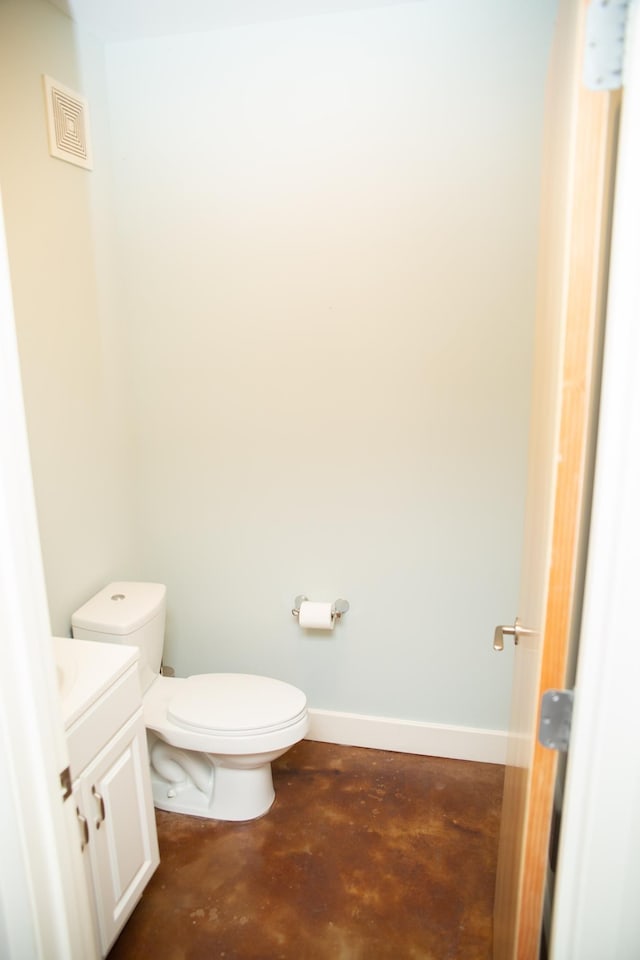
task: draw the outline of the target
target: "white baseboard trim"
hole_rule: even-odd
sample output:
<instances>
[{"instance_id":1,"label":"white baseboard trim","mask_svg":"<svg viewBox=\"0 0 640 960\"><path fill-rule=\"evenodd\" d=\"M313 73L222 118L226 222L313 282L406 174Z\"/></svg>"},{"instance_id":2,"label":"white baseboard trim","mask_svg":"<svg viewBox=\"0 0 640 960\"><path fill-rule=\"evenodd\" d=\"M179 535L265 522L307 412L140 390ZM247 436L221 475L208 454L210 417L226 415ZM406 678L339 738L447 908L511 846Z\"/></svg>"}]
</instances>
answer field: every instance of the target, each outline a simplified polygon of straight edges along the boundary
<instances>
[{"instance_id":1,"label":"white baseboard trim","mask_svg":"<svg viewBox=\"0 0 640 960\"><path fill-rule=\"evenodd\" d=\"M506 763L507 731L457 726L354 714L309 708L310 726L306 739L331 743L414 754L501 764Z\"/></svg>"}]
</instances>

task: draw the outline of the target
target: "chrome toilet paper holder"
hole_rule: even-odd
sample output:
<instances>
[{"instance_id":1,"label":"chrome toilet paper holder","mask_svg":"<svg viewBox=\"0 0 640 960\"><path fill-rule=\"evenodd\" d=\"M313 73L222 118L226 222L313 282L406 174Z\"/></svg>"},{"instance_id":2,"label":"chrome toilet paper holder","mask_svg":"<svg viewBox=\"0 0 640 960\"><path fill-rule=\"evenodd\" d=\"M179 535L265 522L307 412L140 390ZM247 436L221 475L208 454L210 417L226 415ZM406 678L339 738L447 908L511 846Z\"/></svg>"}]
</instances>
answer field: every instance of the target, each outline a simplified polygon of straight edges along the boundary
<instances>
[{"instance_id":1,"label":"chrome toilet paper holder","mask_svg":"<svg viewBox=\"0 0 640 960\"><path fill-rule=\"evenodd\" d=\"M350 606L349 602L343 599L336 599L332 605L331 614L332 620L340 620L343 614L349 611ZM299 616L301 603L310 599L305 595L297 595L294 601L294 607L291 612L293 616L297 618Z\"/></svg>"}]
</instances>

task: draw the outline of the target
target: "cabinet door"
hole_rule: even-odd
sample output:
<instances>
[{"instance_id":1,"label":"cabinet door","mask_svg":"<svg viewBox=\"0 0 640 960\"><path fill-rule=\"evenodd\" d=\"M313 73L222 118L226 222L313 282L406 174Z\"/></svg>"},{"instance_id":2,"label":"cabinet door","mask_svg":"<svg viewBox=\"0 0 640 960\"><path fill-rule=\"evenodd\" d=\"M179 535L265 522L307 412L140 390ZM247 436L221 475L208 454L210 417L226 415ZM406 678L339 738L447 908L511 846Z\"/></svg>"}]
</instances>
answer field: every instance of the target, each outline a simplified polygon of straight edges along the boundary
<instances>
[{"instance_id":1,"label":"cabinet door","mask_svg":"<svg viewBox=\"0 0 640 960\"><path fill-rule=\"evenodd\" d=\"M159 857L149 771L145 728L141 709L113 738L84 772L81 778L84 810L89 819L90 840L89 847L102 951L105 955L132 911L159 862Z\"/></svg>"}]
</instances>

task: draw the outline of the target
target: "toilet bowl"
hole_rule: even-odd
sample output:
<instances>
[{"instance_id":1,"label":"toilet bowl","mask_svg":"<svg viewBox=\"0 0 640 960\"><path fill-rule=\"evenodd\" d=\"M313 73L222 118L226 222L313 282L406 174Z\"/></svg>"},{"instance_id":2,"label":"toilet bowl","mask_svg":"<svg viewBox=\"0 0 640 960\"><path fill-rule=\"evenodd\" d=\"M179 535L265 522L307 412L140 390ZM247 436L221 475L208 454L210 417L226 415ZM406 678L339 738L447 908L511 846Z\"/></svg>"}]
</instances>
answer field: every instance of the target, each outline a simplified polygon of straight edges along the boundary
<instances>
[{"instance_id":1,"label":"toilet bowl","mask_svg":"<svg viewBox=\"0 0 640 960\"><path fill-rule=\"evenodd\" d=\"M204 674L183 679L158 676L144 696L144 717L149 736L149 747L154 804L161 809L224 820L250 820L265 814L275 800L270 764L306 735L309 724L304 693L293 686L271 678L241 674Z\"/></svg>"},{"instance_id":2,"label":"toilet bowl","mask_svg":"<svg viewBox=\"0 0 640 960\"><path fill-rule=\"evenodd\" d=\"M160 584L120 582L109 584L71 617L74 637L135 645L140 649L139 670L143 692L144 719L147 730L154 805L168 811L231 821L252 820L267 813L275 798L270 764L306 735L309 725L305 694L294 686L272 678L247 674L223 673L202 674L184 678L160 676L167 590Z\"/></svg>"}]
</instances>

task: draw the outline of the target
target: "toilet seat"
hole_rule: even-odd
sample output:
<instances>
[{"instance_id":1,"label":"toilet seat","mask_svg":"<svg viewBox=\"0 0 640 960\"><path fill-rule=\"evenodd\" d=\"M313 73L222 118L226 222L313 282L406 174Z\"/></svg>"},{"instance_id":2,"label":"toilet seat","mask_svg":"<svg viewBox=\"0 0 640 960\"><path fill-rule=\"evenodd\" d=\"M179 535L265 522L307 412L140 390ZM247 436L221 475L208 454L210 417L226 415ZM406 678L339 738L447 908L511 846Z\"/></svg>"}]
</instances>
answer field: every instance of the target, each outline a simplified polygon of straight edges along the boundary
<instances>
[{"instance_id":1,"label":"toilet seat","mask_svg":"<svg viewBox=\"0 0 640 960\"><path fill-rule=\"evenodd\" d=\"M306 717L306 697L300 690L287 683L270 678L254 675L217 673L196 675L183 681L180 688L171 698L167 706L167 717L173 723L183 729L212 736L229 737L246 737L281 731L297 724Z\"/></svg>"}]
</instances>

